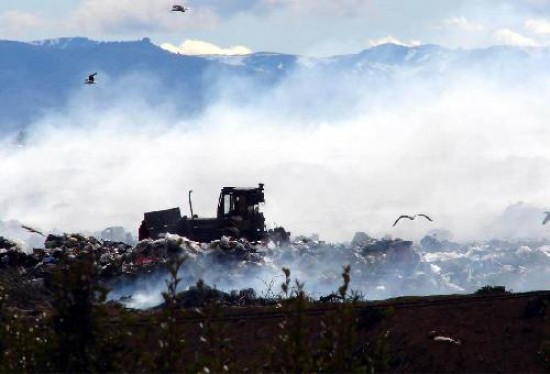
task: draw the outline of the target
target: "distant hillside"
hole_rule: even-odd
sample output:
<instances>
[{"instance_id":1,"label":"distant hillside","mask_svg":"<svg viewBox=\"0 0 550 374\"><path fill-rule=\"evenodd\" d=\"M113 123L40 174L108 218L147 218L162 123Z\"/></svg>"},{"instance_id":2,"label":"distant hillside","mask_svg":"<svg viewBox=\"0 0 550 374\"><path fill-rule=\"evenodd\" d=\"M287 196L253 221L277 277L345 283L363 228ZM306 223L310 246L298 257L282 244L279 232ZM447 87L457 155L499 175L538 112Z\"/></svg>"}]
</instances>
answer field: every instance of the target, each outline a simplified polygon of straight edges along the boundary
<instances>
[{"instance_id":1,"label":"distant hillside","mask_svg":"<svg viewBox=\"0 0 550 374\"><path fill-rule=\"evenodd\" d=\"M452 50L433 45L410 47L388 44L371 48L357 54L320 58L303 57L273 53L257 53L246 56L189 56L170 53L153 44L146 38L139 41L117 42L98 42L83 38L63 38L29 43L9 41L0 41L0 127L4 132L19 129L38 119L46 113L62 109L74 93L82 88L84 80L89 73L98 72L98 84L103 86L115 82L120 85L137 85L142 76L154 82L153 87L175 102L181 114L190 115L201 111L209 100L217 94L217 82L225 80L241 80L262 88L273 87L283 78L297 69L311 75L305 78L319 80L336 75L359 76L363 79L374 80L386 79L405 69L410 73L430 76L451 73L457 69L480 69L488 74L504 73L521 77L521 71L530 65L548 66L550 53L548 49L531 49L507 47L497 47L475 50ZM150 89L151 84L143 89Z\"/></svg>"}]
</instances>

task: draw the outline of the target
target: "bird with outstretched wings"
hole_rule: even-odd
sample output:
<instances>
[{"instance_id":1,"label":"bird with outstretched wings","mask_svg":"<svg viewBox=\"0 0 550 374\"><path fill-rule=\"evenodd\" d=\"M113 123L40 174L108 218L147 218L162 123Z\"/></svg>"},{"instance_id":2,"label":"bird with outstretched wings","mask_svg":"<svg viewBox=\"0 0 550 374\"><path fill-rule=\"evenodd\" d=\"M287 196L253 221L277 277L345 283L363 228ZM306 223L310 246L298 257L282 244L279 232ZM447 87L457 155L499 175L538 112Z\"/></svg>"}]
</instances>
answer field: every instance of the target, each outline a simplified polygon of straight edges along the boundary
<instances>
[{"instance_id":1,"label":"bird with outstretched wings","mask_svg":"<svg viewBox=\"0 0 550 374\"><path fill-rule=\"evenodd\" d=\"M415 217L413 216L406 215L402 215L398 217L394 223L393 226L395 226L401 219L406 218L410 220L414 220Z\"/></svg>"},{"instance_id":2,"label":"bird with outstretched wings","mask_svg":"<svg viewBox=\"0 0 550 374\"><path fill-rule=\"evenodd\" d=\"M415 216L418 216L426 218L428 220L433 222L433 221L428 215L424 214L420 213L422 214L418 214Z\"/></svg>"},{"instance_id":3,"label":"bird with outstretched wings","mask_svg":"<svg viewBox=\"0 0 550 374\"><path fill-rule=\"evenodd\" d=\"M86 80L85 79L85 84L94 84L95 82L95 76L97 75L97 71L96 73L90 74Z\"/></svg>"},{"instance_id":4,"label":"bird with outstretched wings","mask_svg":"<svg viewBox=\"0 0 550 374\"><path fill-rule=\"evenodd\" d=\"M542 222L543 225L550 221L550 211L547 211L543 213L546 215Z\"/></svg>"},{"instance_id":5,"label":"bird with outstretched wings","mask_svg":"<svg viewBox=\"0 0 550 374\"><path fill-rule=\"evenodd\" d=\"M177 4L172 6L172 12L185 12L189 9L181 5L177 5Z\"/></svg>"},{"instance_id":6,"label":"bird with outstretched wings","mask_svg":"<svg viewBox=\"0 0 550 374\"><path fill-rule=\"evenodd\" d=\"M25 225L21 225L21 227L32 233L35 233L45 237L46 235L39 231L31 227Z\"/></svg>"},{"instance_id":7,"label":"bird with outstretched wings","mask_svg":"<svg viewBox=\"0 0 550 374\"><path fill-rule=\"evenodd\" d=\"M414 220L417 216L423 217L430 221L434 221L427 215L422 213L412 216L408 215L402 215L394 222L393 226L397 226L396 225L401 219L406 218L410 220Z\"/></svg>"}]
</instances>

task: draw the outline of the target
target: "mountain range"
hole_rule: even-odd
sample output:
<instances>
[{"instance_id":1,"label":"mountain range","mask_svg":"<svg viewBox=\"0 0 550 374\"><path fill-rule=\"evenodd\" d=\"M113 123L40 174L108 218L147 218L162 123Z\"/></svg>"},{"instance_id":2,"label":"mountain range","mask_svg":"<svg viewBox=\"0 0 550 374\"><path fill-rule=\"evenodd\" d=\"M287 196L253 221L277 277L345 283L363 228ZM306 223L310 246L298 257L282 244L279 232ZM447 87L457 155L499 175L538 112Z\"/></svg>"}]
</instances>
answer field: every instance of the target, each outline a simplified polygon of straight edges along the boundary
<instances>
[{"instance_id":1,"label":"mountain range","mask_svg":"<svg viewBox=\"0 0 550 374\"><path fill-rule=\"evenodd\" d=\"M177 103L178 110L189 116L200 113L219 92L220 82L240 82L264 89L275 87L285 78L299 71L305 74L303 81L339 77L368 82L384 80L411 75L433 78L466 71L476 71L488 76L496 74L521 80L526 69L546 69L550 60L550 49L501 46L470 50L445 48L437 45L424 45L413 47L391 44L379 45L354 54L325 57L312 57L262 52L241 56L192 56L171 53L154 44L147 38L138 41L102 42L80 37L54 39L32 42L0 41L0 129L3 133L21 129L49 113L62 110L76 93L83 89L85 77L98 71L97 84L104 87L114 83L118 86L131 86L162 91ZM147 85L140 87L141 80L147 80Z\"/></svg>"}]
</instances>

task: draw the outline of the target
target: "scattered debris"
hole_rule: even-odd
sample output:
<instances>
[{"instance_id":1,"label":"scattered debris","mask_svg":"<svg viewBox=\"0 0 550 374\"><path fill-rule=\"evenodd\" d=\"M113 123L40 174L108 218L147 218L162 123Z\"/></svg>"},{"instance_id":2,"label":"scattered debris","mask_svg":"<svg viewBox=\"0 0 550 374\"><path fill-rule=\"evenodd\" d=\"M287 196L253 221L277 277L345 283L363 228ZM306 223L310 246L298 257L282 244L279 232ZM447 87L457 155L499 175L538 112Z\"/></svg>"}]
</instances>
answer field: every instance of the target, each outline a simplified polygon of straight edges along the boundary
<instances>
[{"instance_id":1,"label":"scattered debris","mask_svg":"<svg viewBox=\"0 0 550 374\"><path fill-rule=\"evenodd\" d=\"M436 336L432 339L435 341L447 342L452 343L457 345L461 345L461 341L460 340L456 340L452 338L443 336Z\"/></svg>"}]
</instances>

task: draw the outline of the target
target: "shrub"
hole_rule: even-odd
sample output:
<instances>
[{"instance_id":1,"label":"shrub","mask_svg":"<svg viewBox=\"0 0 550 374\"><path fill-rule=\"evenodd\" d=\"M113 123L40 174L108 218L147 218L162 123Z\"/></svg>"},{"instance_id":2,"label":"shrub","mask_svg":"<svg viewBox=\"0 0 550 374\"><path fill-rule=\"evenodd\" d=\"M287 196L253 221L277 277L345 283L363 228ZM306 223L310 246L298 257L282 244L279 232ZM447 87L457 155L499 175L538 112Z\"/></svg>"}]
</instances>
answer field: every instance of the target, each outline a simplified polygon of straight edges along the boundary
<instances>
[{"instance_id":1,"label":"shrub","mask_svg":"<svg viewBox=\"0 0 550 374\"><path fill-rule=\"evenodd\" d=\"M495 286L487 285L478 289L474 294L477 295L486 295L503 294L510 293L510 291L507 291L504 286Z\"/></svg>"},{"instance_id":2,"label":"shrub","mask_svg":"<svg viewBox=\"0 0 550 374\"><path fill-rule=\"evenodd\" d=\"M70 261L64 258L53 275L53 282L52 286L54 295L52 304L53 308L52 325L55 340L50 345L49 357L51 357L50 365L54 371L69 372L109 371L115 369L114 364L116 360L113 356L118 350L108 344L113 341L105 329L105 324L101 324L100 319L105 315L102 303L106 300L107 290L98 284L92 254L84 254L77 260Z\"/></svg>"}]
</instances>

